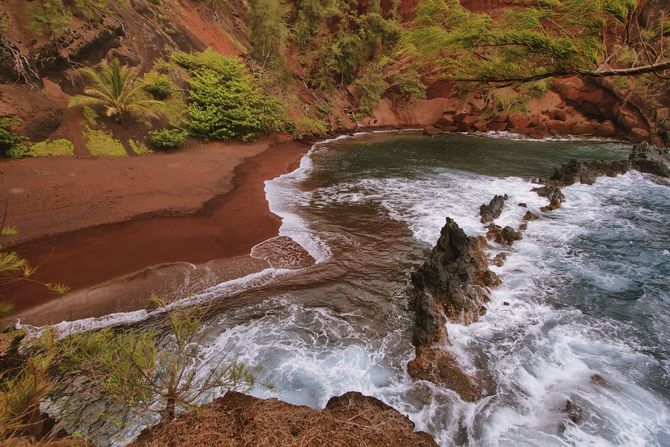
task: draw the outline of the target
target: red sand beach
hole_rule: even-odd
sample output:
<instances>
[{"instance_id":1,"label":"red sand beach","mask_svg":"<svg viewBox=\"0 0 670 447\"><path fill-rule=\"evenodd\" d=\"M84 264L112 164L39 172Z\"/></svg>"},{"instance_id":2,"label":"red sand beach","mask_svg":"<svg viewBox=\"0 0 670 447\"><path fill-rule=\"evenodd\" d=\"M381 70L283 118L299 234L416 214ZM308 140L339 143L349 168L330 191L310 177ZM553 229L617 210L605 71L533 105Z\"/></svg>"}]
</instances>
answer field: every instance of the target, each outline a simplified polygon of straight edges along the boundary
<instances>
[{"instance_id":1,"label":"red sand beach","mask_svg":"<svg viewBox=\"0 0 670 447\"><path fill-rule=\"evenodd\" d=\"M264 192L264 181L294 169L309 147L298 142L272 143L264 141L253 144L227 143L201 144L182 152L116 159L76 159L68 158L7 161L0 164L7 195L8 215L7 225L15 226L20 232L14 249L40 268L33 279L67 284L73 291L60 299L35 283L21 282L2 290L3 300L13 303L18 317L25 321L40 324L142 308L147 296L192 274L185 271L194 270L201 279L206 272L210 282L237 277L264 269L268 264L248 257L250 249L260 242L277 235L281 220L269 211ZM159 269L154 266L170 264Z\"/></svg>"}]
</instances>

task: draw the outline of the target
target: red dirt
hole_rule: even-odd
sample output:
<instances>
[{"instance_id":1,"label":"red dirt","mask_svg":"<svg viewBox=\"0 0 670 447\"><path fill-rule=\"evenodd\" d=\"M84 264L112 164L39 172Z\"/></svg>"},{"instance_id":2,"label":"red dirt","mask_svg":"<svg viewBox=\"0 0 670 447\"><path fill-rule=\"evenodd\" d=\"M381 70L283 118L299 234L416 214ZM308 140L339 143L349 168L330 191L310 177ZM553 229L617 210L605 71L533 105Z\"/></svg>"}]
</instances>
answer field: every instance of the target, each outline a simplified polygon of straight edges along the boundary
<instances>
[{"instance_id":1,"label":"red dirt","mask_svg":"<svg viewBox=\"0 0 670 447\"><path fill-rule=\"evenodd\" d=\"M259 447L318 447L322 446L393 447L433 447L438 446L426 432L414 432L415 426L409 419L391 407L374 398L352 392L330 399L324 410L317 410L303 406L291 405L275 399L263 400L231 391L221 398L195 412L189 413L170 422L159 425L143 433L131 446L135 447L182 446L200 447L209 446L234 447L252 446Z\"/></svg>"},{"instance_id":2,"label":"red dirt","mask_svg":"<svg viewBox=\"0 0 670 447\"><path fill-rule=\"evenodd\" d=\"M290 170L307 150L305 145L293 142L270 146L265 142L252 145L232 144L212 144L170 155L159 154L125 159L43 159L15 161L0 164L13 191L23 199L10 201L10 224L19 222L23 239L80 228L83 230L38 239L13 247L40 268L33 279L65 283L74 291L159 264L178 262L203 263L211 260L246 255L254 245L277 234L281 220L268 210L264 192L264 182ZM3 290L4 297L14 304L18 312L54 299L53 295L36 284L21 282ZM136 217L147 212L161 214L154 217Z\"/></svg>"}]
</instances>

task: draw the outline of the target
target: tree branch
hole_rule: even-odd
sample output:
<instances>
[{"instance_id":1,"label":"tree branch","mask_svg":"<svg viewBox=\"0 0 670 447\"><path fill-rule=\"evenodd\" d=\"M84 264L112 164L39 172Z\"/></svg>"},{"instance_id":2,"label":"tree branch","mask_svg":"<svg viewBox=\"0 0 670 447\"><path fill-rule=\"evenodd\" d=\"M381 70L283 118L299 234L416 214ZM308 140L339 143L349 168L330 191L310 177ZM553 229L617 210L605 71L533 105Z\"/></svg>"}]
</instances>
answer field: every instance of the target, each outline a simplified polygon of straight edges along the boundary
<instances>
[{"instance_id":1,"label":"tree branch","mask_svg":"<svg viewBox=\"0 0 670 447\"><path fill-rule=\"evenodd\" d=\"M589 71L591 70L575 70L548 72L541 74L525 76L495 77L487 77L457 78L445 77L446 80L458 82L483 82L487 83L510 82L527 82L556 77L565 77L576 76L600 78L611 77L638 76L650 73L658 73L670 70L670 61L665 61L661 63L629 68L612 69Z\"/></svg>"}]
</instances>

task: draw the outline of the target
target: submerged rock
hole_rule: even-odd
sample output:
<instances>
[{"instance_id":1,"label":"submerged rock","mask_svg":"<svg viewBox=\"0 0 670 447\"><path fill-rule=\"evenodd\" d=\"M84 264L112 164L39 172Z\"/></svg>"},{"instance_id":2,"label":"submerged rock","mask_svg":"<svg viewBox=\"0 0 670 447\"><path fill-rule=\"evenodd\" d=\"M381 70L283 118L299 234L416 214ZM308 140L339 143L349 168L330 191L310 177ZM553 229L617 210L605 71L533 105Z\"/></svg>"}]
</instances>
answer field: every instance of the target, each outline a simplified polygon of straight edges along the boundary
<instances>
[{"instance_id":1,"label":"submerged rock","mask_svg":"<svg viewBox=\"0 0 670 447\"><path fill-rule=\"evenodd\" d=\"M601 176L607 176L612 177L623 174L631 169L664 177L670 177L670 156L667 148L660 148L644 142L633 146L631 153L628 160L601 160L588 162L572 160L561 165L555 169L550 181L556 186L563 187L578 183L591 185Z\"/></svg>"},{"instance_id":2,"label":"submerged rock","mask_svg":"<svg viewBox=\"0 0 670 447\"><path fill-rule=\"evenodd\" d=\"M644 142L634 146L629 157L631 168L641 172L648 173L667 178L670 177L670 153L668 148L662 148L651 145Z\"/></svg>"},{"instance_id":3,"label":"submerged rock","mask_svg":"<svg viewBox=\"0 0 670 447\"><path fill-rule=\"evenodd\" d=\"M554 185L549 184L541 187L536 187L531 190L535 192L542 197L546 197L549 201L549 205L541 208L543 212L554 210L560 208L561 204L564 202L565 198L564 194L561 192L560 188Z\"/></svg>"},{"instance_id":4,"label":"submerged rock","mask_svg":"<svg viewBox=\"0 0 670 447\"><path fill-rule=\"evenodd\" d=\"M571 185L575 183L581 183L589 185L593 184L599 176L607 176L612 177L626 173L629 168L629 162L626 160L604 161L601 160L589 162L579 161L573 159L563 164L556 168L550 180L558 186L562 187Z\"/></svg>"},{"instance_id":5,"label":"submerged rock","mask_svg":"<svg viewBox=\"0 0 670 447\"><path fill-rule=\"evenodd\" d=\"M436 348L422 346L416 348L416 356L408 365L408 372L413 379L426 380L446 387L453 390L459 394L463 400L471 402L478 400L482 394L482 388L477 378L464 372L461 366L452 353Z\"/></svg>"},{"instance_id":6,"label":"submerged rock","mask_svg":"<svg viewBox=\"0 0 670 447\"><path fill-rule=\"evenodd\" d=\"M249 446L268 447L307 446L315 447L327 445L349 446L436 447L437 445L427 433L414 431L415 426L407 417L375 398L352 392L331 399L323 410L293 405L274 399L265 400L235 392L228 392L225 396L198 410L179 417L171 422L164 423L142 433L132 446L217 446L238 447Z\"/></svg>"},{"instance_id":7,"label":"submerged rock","mask_svg":"<svg viewBox=\"0 0 670 447\"><path fill-rule=\"evenodd\" d=\"M533 221L539 219L539 216L538 216L530 211L527 211L524 215L522 220L525 222L529 221Z\"/></svg>"},{"instance_id":8,"label":"submerged rock","mask_svg":"<svg viewBox=\"0 0 670 447\"><path fill-rule=\"evenodd\" d=\"M480 209L481 221L484 224L492 222L500 216L504 207L506 201L508 197L507 195L497 195L486 205L481 205Z\"/></svg>"},{"instance_id":9,"label":"submerged rock","mask_svg":"<svg viewBox=\"0 0 670 447\"><path fill-rule=\"evenodd\" d=\"M508 246L512 245L514 241L521 240L522 238L521 232L516 230L510 226L506 226L503 228L495 224L491 224L488 228L487 235L486 234L487 239L492 240L502 245Z\"/></svg>"}]
</instances>

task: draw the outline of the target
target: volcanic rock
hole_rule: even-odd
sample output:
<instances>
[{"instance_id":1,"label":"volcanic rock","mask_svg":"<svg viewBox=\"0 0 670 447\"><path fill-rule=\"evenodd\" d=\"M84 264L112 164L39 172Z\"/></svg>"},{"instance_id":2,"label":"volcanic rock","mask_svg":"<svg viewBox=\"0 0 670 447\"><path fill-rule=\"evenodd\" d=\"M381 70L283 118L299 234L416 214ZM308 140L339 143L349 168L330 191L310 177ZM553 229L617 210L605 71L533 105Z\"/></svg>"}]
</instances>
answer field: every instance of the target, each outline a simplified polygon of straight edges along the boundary
<instances>
[{"instance_id":1,"label":"volcanic rock","mask_svg":"<svg viewBox=\"0 0 670 447\"><path fill-rule=\"evenodd\" d=\"M523 221L533 221L539 219L539 217L535 214L530 211L528 211L524 214L523 219Z\"/></svg>"},{"instance_id":2,"label":"volcanic rock","mask_svg":"<svg viewBox=\"0 0 670 447\"><path fill-rule=\"evenodd\" d=\"M413 379L426 380L441 385L453 390L459 394L463 400L473 402L479 399L482 394L482 388L477 378L464 372L461 366L452 353L437 348L427 347L416 347L416 356L408 365L408 372Z\"/></svg>"},{"instance_id":3,"label":"volcanic rock","mask_svg":"<svg viewBox=\"0 0 670 447\"><path fill-rule=\"evenodd\" d=\"M597 178L604 175L611 177L626 173L629 168L629 163L625 160L583 162L572 159L568 162L563 164L556 168L550 180L554 182L559 186L568 186L577 183L581 183L589 185L593 184Z\"/></svg>"},{"instance_id":4,"label":"volcanic rock","mask_svg":"<svg viewBox=\"0 0 670 447\"><path fill-rule=\"evenodd\" d=\"M662 148L651 145L645 142L634 145L629 158L631 168L639 171L656 175L663 177L670 177L670 156L668 148Z\"/></svg>"},{"instance_id":5,"label":"volcanic rock","mask_svg":"<svg viewBox=\"0 0 670 447\"><path fill-rule=\"evenodd\" d=\"M565 197L561 191L559 187L549 184L544 186L531 189L536 192L539 196L549 198L549 205L541 208L542 212L553 210L560 208L561 203L565 200Z\"/></svg>"},{"instance_id":6,"label":"volcanic rock","mask_svg":"<svg viewBox=\"0 0 670 447\"><path fill-rule=\"evenodd\" d=\"M467 236L463 230L452 219L447 218L438 242L425 262L411 277L415 290L414 310L416 314L416 322L413 340L416 346L429 344L442 338L445 317L453 321L458 321L468 324L478 320L486 311L485 304L490 298L488 288L499 284L499 277L488 268L488 261L483 251L484 238Z\"/></svg>"},{"instance_id":7,"label":"volcanic rock","mask_svg":"<svg viewBox=\"0 0 670 447\"><path fill-rule=\"evenodd\" d=\"M497 195L486 205L481 205L480 209L481 221L484 224L492 222L501 215L505 202L509 197L506 195Z\"/></svg>"},{"instance_id":8,"label":"volcanic rock","mask_svg":"<svg viewBox=\"0 0 670 447\"><path fill-rule=\"evenodd\" d=\"M506 226L503 228L494 224L489 225L486 237L490 240L494 240L498 243L502 245L510 246L514 243L512 242L522 239L521 231L514 230L511 226Z\"/></svg>"}]
</instances>

